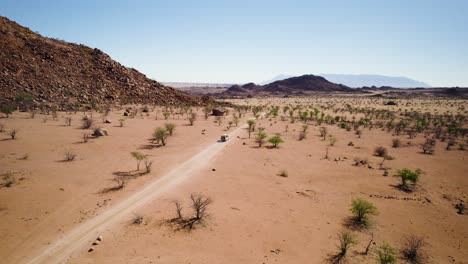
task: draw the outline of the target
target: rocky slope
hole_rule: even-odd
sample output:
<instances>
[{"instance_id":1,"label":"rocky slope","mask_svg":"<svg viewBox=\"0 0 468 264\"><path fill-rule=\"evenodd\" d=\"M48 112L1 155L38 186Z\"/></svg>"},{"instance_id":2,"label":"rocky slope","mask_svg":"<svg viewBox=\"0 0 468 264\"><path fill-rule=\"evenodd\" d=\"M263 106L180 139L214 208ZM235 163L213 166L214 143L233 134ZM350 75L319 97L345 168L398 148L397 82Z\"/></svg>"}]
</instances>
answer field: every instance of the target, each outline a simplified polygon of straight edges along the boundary
<instances>
[{"instance_id":1,"label":"rocky slope","mask_svg":"<svg viewBox=\"0 0 468 264\"><path fill-rule=\"evenodd\" d=\"M100 50L59 40L44 37L4 17L0 17L0 99L10 100L20 93L28 93L33 95L37 103L51 103L63 105L72 104L111 103L151 103L169 105L189 104L194 105L202 103L200 99L169 87L148 78L143 74L134 69L125 67Z\"/></svg>"}]
</instances>

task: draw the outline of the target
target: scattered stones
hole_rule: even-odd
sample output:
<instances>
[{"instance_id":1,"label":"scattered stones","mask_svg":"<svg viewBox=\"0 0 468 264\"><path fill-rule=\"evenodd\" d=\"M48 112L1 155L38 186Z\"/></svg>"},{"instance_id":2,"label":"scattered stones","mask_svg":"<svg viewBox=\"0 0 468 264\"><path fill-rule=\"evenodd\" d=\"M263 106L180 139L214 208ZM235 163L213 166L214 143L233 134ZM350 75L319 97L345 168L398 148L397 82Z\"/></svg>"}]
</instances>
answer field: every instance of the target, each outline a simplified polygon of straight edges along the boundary
<instances>
[{"instance_id":1,"label":"scattered stones","mask_svg":"<svg viewBox=\"0 0 468 264\"><path fill-rule=\"evenodd\" d=\"M112 121L113 120L109 119L106 118L104 123L112 123Z\"/></svg>"},{"instance_id":2,"label":"scattered stones","mask_svg":"<svg viewBox=\"0 0 468 264\"><path fill-rule=\"evenodd\" d=\"M88 250L88 252L93 252L95 250L94 247L90 247Z\"/></svg>"}]
</instances>

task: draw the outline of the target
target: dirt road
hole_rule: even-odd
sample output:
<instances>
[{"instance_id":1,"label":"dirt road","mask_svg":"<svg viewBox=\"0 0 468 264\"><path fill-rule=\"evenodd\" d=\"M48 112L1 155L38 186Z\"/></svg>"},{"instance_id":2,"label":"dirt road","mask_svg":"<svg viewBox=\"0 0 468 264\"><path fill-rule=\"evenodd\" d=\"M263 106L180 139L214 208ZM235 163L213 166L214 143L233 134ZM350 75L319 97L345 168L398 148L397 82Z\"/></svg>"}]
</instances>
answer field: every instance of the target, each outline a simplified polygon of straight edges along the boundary
<instances>
[{"instance_id":1,"label":"dirt road","mask_svg":"<svg viewBox=\"0 0 468 264\"><path fill-rule=\"evenodd\" d=\"M139 207L174 187L209 164L213 157L234 140L237 135L245 126L238 128L230 133L231 140L224 143L217 142L210 145L206 148L165 175L159 178L147 185L141 190L133 194L120 203L112 207L108 210L84 223L62 238L44 249L42 253L32 259L22 261L25 263L63 263L75 252L85 247L87 243L101 234L106 228L132 213Z\"/></svg>"}]
</instances>

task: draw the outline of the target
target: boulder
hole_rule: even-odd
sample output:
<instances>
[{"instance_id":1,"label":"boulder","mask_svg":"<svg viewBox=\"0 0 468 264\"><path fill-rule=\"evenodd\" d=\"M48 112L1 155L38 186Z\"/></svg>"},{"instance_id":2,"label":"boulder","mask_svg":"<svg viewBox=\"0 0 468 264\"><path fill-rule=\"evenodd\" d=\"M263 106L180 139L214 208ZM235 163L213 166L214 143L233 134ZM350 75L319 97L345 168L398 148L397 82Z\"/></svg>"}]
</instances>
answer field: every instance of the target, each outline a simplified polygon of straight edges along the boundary
<instances>
[{"instance_id":1,"label":"boulder","mask_svg":"<svg viewBox=\"0 0 468 264\"><path fill-rule=\"evenodd\" d=\"M104 122L105 123L112 123L112 120L107 118L106 118Z\"/></svg>"},{"instance_id":2,"label":"boulder","mask_svg":"<svg viewBox=\"0 0 468 264\"><path fill-rule=\"evenodd\" d=\"M215 116L223 116L225 114L225 110L220 108L214 108L212 111L212 115Z\"/></svg>"},{"instance_id":3,"label":"boulder","mask_svg":"<svg viewBox=\"0 0 468 264\"><path fill-rule=\"evenodd\" d=\"M106 129L100 128L96 128L95 130L94 128L93 136L97 137L104 136L108 136L108 131Z\"/></svg>"},{"instance_id":4,"label":"boulder","mask_svg":"<svg viewBox=\"0 0 468 264\"><path fill-rule=\"evenodd\" d=\"M384 105L398 106L397 105L397 103L393 101L387 101L389 102L385 102Z\"/></svg>"}]
</instances>

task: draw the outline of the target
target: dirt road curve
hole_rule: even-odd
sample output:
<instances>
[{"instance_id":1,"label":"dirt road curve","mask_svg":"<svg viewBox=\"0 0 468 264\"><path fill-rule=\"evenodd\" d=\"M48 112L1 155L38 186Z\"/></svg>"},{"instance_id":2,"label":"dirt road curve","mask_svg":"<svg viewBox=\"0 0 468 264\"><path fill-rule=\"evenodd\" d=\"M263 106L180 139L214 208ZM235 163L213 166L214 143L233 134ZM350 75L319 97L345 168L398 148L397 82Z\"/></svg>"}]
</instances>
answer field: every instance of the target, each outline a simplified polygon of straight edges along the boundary
<instances>
[{"instance_id":1,"label":"dirt road curve","mask_svg":"<svg viewBox=\"0 0 468 264\"><path fill-rule=\"evenodd\" d=\"M139 207L172 188L201 169L208 165L214 156L232 141L233 140L223 143L216 142L211 145L174 169L167 174L159 178L147 185L141 190L133 194L120 203L112 207L108 210L82 224L61 239L52 244L43 250L41 254L32 259L23 261L25 263L63 263L76 251L84 247L90 240L95 238L106 228L120 220L124 217L133 212ZM230 137L234 139L241 129L246 127L240 127L230 133Z\"/></svg>"}]
</instances>

